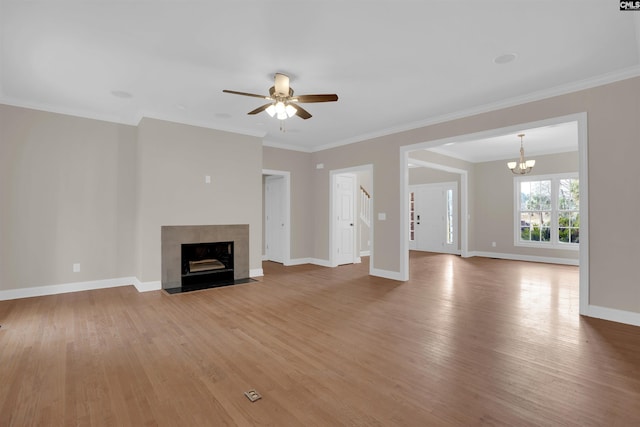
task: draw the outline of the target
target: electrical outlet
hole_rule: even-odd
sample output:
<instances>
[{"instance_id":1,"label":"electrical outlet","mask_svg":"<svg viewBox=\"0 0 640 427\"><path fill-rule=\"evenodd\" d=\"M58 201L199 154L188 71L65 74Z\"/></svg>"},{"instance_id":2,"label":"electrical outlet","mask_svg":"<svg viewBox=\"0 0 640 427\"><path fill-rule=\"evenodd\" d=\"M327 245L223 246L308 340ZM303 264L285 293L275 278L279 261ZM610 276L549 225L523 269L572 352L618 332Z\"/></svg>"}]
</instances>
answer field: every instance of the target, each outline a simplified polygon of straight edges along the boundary
<instances>
[{"instance_id":1,"label":"electrical outlet","mask_svg":"<svg viewBox=\"0 0 640 427\"><path fill-rule=\"evenodd\" d=\"M496 247L496 242L494 242L496 241L492 242L492 247Z\"/></svg>"},{"instance_id":2,"label":"electrical outlet","mask_svg":"<svg viewBox=\"0 0 640 427\"><path fill-rule=\"evenodd\" d=\"M74 263L72 269L73 272L80 272L80 263Z\"/></svg>"}]
</instances>

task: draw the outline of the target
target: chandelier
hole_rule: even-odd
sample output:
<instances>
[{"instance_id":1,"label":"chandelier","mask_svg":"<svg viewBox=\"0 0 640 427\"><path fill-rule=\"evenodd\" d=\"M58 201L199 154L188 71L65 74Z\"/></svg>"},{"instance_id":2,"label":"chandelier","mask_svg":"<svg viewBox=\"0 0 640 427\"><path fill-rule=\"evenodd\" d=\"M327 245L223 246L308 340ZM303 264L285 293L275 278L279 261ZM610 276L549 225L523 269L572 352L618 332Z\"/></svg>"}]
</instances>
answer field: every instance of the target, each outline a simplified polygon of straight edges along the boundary
<instances>
[{"instance_id":1,"label":"chandelier","mask_svg":"<svg viewBox=\"0 0 640 427\"><path fill-rule=\"evenodd\" d=\"M508 162L507 165L513 174L519 175L523 175L529 173L533 168L535 164L535 160L525 160L524 155L523 140L524 134L519 134L518 136L521 140L520 154L519 161Z\"/></svg>"}]
</instances>

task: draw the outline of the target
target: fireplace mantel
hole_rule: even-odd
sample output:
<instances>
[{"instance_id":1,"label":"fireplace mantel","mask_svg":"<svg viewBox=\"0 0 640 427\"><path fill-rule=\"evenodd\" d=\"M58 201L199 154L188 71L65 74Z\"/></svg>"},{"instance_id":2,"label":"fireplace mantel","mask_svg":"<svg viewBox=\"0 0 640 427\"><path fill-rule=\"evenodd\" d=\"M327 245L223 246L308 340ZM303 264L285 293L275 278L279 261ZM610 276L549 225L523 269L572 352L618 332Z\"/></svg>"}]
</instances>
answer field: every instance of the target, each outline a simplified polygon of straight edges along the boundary
<instances>
[{"instance_id":1,"label":"fireplace mantel","mask_svg":"<svg viewBox=\"0 0 640 427\"><path fill-rule=\"evenodd\" d=\"M197 225L161 226L161 247L162 289L168 289L181 287L181 245L188 243L201 243L227 241L234 241L234 280L240 280L249 278L249 224L235 224L233 225Z\"/></svg>"}]
</instances>

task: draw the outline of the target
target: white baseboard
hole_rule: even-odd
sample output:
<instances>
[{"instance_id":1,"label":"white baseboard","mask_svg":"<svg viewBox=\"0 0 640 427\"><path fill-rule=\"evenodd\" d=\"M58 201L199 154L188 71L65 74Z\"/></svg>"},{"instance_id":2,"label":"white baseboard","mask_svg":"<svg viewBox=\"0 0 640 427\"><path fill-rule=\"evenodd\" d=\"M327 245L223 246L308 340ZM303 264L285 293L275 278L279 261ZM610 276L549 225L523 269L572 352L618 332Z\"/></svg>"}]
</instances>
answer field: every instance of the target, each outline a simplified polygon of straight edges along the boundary
<instances>
[{"instance_id":1,"label":"white baseboard","mask_svg":"<svg viewBox=\"0 0 640 427\"><path fill-rule=\"evenodd\" d=\"M144 292L160 290L162 289L161 281L140 282L137 278L133 278L135 279L134 285L138 291L139 292Z\"/></svg>"},{"instance_id":2,"label":"white baseboard","mask_svg":"<svg viewBox=\"0 0 640 427\"><path fill-rule=\"evenodd\" d=\"M325 267L336 267L336 265L332 265L329 260L318 259L316 258L310 258L310 263L313 264Z\"/></svg>"},{"instance_id":3,"label":"white baseboard","mask_svg":"<svg viewBox=\"0 0 640 427\"><path fill-rule=\"evenodd\" d=\"M264 276L264 273L262 268L258 268L260 269L250 269L249 274L250 277L259 277Z\"/></svg>"},{"instance_id":4,"label":"white baseboard","mask_svg":"<svg viewBox=\"0 0 640 427\"><path fill-rule=\"evenodd\" d=\"M60 294L74 292L100 289L123 286L132 285L137 287L138 279L134 277L125 277L121 278L110 279L82 282L78 282L26 288L6 290L0 291L0 300L8 300L41 296Z\"/></svg>"},{"instance_id":5,"label":"white baseboard","mask_svg":"<svg viewBox=\"0 0 640 427\"><path fill-rule=\"evenodd\" d=\"M262 257L262 261L268 261L269 259L267 255L265 254L263 254Z\"/></svg>"},{"instance_id":6,"label":"white baseboard","mask_svg":"<svg viewBox=\"0 0 640 427\"><path fill-rule=\"evenodd\" d=\"M295 259L291 259L285 262L284 265L286 266L290 266L306 264L310 264L312 263L311 258L299 258Z\"/></svg>"},{"instance_id":7,"label":"white baseboard","mask_svg":"<svg viewBox=\"0 0 640 427\"><path fill-rule=\"evenodd\" d=\"M499 253L480 251L471 251L467 253L467 257L471 257L475 256L511 260L558 264L579 266L579 259L572 259L552 257L547 257L523 255L517 254Z\"/></svg>"},{"instance_id":8,"label":"white baseboard","mask_svg":"<svg viewBox=\"0 0 640 427\"><path fill-rule=\"evenodd\" d=\"M360 251L360 257L369 256L370 256L370 250L365 250L367 251Z\"/></svg>"},{"instance_id":9,"label":"white baseboard","mask_svg":"<svg viewBox=\"0 0 640 427\"><path fill-rule=\"evenodd\" d=\"M391 271L380 269L372 268L370 272L371 275L374 276L390 279L392 280L403 281L400 272Z\"/></svg>"},{"instance_id":10,"label":"white baseboard","mask_svg":"<svg viewBox=\"0 0 640 427\"><path fill-rule=\"evenodd\" d=\"M640 326L640 313L627 311L592 305L588 305L585 313L580 313L586 316L626 324L637 326Z\"/></svg>"}]
</instances>

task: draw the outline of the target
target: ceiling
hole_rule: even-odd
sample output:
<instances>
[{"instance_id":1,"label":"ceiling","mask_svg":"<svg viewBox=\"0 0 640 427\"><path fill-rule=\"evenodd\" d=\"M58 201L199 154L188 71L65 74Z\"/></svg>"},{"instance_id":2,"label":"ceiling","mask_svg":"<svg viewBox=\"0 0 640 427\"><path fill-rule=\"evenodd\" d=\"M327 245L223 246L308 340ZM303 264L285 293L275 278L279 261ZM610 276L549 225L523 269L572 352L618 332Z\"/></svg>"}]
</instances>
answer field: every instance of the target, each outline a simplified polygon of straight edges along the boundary
<instances>
[{"instance_id":1,"label":"ceiling","mask_svg":"<svg viewBox=\"0 0 640 427\"><path fill-rule=\"evenodd\" d=\"M519 157L520 141L519 135L524 134L522 138L526 159L531 159L541 155L578 151L578 124L575 120L569 122L540 127L525 129L503 135L479 139L472 139L461 142L451 142L427 150L452 157L474 163L502 160L516 161Z\"/></svg>"},{"instance_id":2,"label":"ceiling","mask_svg":"<svg viewBox=\"0 0 640 427\"><path fill-rule=\"evenodd\" d=\"M409 1L405 0L366 1L312 0L282 1L92 1L38 1L0 0L0 103L16 105L136 125L145 116L263 137L266 145L312 151L348 143L630 77L640 75L640 12L619 11L617 2L594 0ZM221 93L226 89L267 95L276 71L289 75L296 94L338 93L339 102L303 105L313 116L309 121L294 117L285 121L285 132L280 131L279 121L263 113L251 117L245 113L265 103L260 99ZM515 60L502 64L495 59L510 53ZM519 149L517 141L509 141L510 158Z\"/></svg>"}]
</instances>

